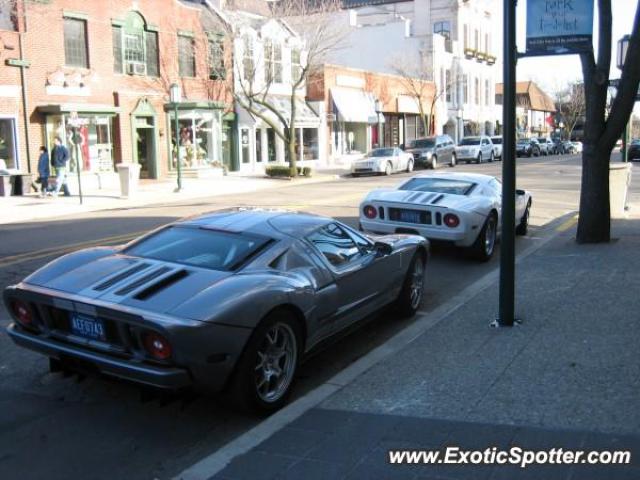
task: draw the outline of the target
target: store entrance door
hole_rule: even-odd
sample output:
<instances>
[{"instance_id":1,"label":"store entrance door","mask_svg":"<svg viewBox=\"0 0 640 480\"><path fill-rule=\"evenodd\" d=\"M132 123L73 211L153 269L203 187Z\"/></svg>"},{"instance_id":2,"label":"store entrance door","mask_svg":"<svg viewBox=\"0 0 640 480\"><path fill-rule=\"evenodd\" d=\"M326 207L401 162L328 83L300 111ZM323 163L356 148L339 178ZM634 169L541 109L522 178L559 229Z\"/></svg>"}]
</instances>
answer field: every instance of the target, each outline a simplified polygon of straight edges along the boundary
<instances>
[{"instance_id":1,"label":"store entrance door","mask_svg":"<svg viewBox=\"0 0 640 480\"><path fill-rule=\"evenodd\" d=\"M155 128L152 116L151 117L137 118L135 134L136 140L136 155L137 161L140 165L140 178L144 178L148 179L157 177L155 161Z\"/></svg>"}]
</instances>

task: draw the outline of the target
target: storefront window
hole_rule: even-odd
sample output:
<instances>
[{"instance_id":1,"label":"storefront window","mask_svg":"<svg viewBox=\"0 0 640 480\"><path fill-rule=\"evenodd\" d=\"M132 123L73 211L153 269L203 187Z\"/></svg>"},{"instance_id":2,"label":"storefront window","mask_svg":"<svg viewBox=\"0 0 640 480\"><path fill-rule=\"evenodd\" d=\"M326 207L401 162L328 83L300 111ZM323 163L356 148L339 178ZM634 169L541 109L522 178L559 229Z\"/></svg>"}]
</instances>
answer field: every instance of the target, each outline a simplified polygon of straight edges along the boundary
<instances>
[{"instance_id":1,"label":"storefront window","mask_svg":"<svg viewBox=\"0 0 640 480\"><path fill-rule=\"evenodd\" d=\"M75 135L67 114L47 116L46 125L48 148L53 149L55 137L60 137L69 150L70 156L69 168L75 172L79 157L82 171L98 172L105 171L113 171L114 167L113 158L113 117L108 115L90 114L79 113L76 123Z\"/></svg>"},{"instance_id":2,"label":"storefront window","mask_svg":"<svg viewBox=\"0 0 640 480\"><path fill-rule=\"evenodd\" d=\"M303 160L315 160L319 158L318 149L318 128L303 128Z\"/></svg>"},{"instance_id":3,"label":"storefront window","mask_svg":"<svg viewBox=\"0 0 640 480\"><path fill-rule=\"evenodd\" d=\"M246 164L250 163L250 149L249 128L242 128L240 131L241 142L241 146L242 164Z\"/></svg>"},{"instance_id":4,"label":"storefront window","mask_svg":"<svg viewBox=\"0 0 640 480\"><path fill-rule=\"evenodd\" d=\"M13 119L2 118L0 121L0 169L4 168L11 169L18 169L17 159L16 159L15 136L15 120Z\"/></svg>"},{"instance_id":5,"label":"storefront window","mask_svg":"<svg viewBox=\"0 0 640 480\"><path fill-rule=\"evenodd\" d=\"M180 152L183 167L197 167L218 166L222 165L221 120L220 111L204 110L191 110L189 111L179 111L178 115ZM169 115L171 134L171 142L174 146L176 137L174 116L172 111ZM172 155L171 169L176 168L175 161L175 155Z\"/></svg>"},{"instance_id":6,"label":"storefront window","mask_svg":"<svg viewBox=\"0 0 640 480\"><path fill-rule=\"evenodd\" d=\"M262 133L260 129L256 129L255 134L256 156L256 162L262 162L262 137L261 133Z\"/></svg>"},{"instance_id":7,"label":"storefront window","mask_svg":"<svg viewBox=\"0 0 640 480\"><path fill-rule=\"evenodd\" d=\"M267 128L267 140L268 162L276 162L276 142L275 133L272 128Z\"/></svg>"}]
</instances>

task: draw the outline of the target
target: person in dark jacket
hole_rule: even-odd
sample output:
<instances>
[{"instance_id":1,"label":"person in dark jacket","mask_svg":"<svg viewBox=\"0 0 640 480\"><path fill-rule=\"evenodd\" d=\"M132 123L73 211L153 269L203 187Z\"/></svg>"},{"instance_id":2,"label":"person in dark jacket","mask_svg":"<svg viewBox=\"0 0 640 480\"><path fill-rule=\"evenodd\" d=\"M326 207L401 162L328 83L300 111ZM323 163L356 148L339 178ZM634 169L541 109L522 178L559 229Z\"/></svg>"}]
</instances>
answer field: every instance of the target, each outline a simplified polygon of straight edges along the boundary
<instances>
[{"instance_id":1,"label":"person in dark jacket","mask_svg":"<svg viewBox=\"0 0 640 480\"><path fill-rule=\"evenodd\" d=\"M40 153L38 161L38 165L39 183L41 184L41 188L40 197L44 197L48 190L48 182L50 174L49 159L48 151L46 147L42 146L40 148Z\"/></svg>"},{"instance_id":2,"label":"person in dark jacket","mask_svg":"<svg viewBox=\"0 0 640 480\"><path fill-rule=\"evenodd\" d=\"M65 196L70 196L67 184L67 166L69 159L69 152L66 146L63 145L60 137L56 137L54 141L54 147L51 153L51 162L56 171L56 184L54 192L54 196L58 195L62 188Z\"/></svg>"}]
</instances>

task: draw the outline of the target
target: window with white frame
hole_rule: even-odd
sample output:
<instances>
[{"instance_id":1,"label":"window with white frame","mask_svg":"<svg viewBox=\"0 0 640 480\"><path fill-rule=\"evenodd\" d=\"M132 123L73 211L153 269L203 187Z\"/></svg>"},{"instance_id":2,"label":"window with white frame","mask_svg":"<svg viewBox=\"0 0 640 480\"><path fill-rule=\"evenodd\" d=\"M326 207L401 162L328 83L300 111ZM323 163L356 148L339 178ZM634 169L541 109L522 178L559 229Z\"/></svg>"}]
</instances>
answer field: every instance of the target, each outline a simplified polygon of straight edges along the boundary
<instances>
[{"instance_id":1,"label":"window with white frame","mask_svg":"<svg viewBox=\"0 0 640 480\"><path fill-rule=\"evenodd\" d=\"M265 73L265 81L268 83L282 83L282 45L269 39L266 39L264 45Z\"/></svg>"},{"instance_id":2,"label":"window with white frame","mask_svg":"<svg viewBox=\"0 0 640 480\"><path fill-rule=\"evenodd\" d=\"M217 37L213 38L209 38L208 44L209 48L208 52L209 56L209 65L210 73L209 78L215 80L222 80L226 78L226 71L224 57L224 41L223 37Z\"/></svg>"},{"instance_id":3,"label":"window with white frame","mask_svg":"<svg viewBox=\"0 0 640 480\"><path fill-rule=\"evenodd\" d=\"M300 48L296 47L292 47L291 52L291 82L294 84L299 81L302 74L301 53Z\"/></svg>"},{"instance_id":4,"label":"window with white frame","mask_svg":"<svg viewBox=\"0 0 640 480\"><path fill-rule=\"evenodd\" d=\"M446 102L450 103L451 101L452 103L452 92L453 88L451 75L451 71L452 70L448 69L445 72L445 83L444 81L445 94Z\"/></svg>"},{"instance_id":5,"label":"window with white frame","mask_svg":"<svg viewBox=\"0 0 640 480\"><path fill-rule=\"evenodd\" d=\"M253 81L255 69L254 68L254 54L253 43L252 38L248 35L243 36L243 45L242 72L244 80L249 81Z\"/></svg>"},{"instance_id":6,"label":"window with white frame","mask_svg":"<svg viewBox=\"0 0 640 480\"><path fill-rule=\"evenodd\" d=\"M474 104L476 105L480 105L480 82L479 78L475 78L474 81Z\"/></svg>"},{"instance_id":7,"label":"window with white frame","mask_svg":"<svg viewBox=\"0 0 640 480\"><path fill-rule=\"evenodd\" d=\"M178 35L177 39L178 41L178 55L179 75L182 77L195 77L195 47L193 38L189 35Z\"/></svg>"},{"instance_id":8,"label":"window with white frame","mask_svg":"<svg viewBox=\"0 0 640 480\"><path fill-rule=\"evenodd\" d=\"M468 75L464 75L463 80L463 104L467 104L469 99L468 86L469 88L468 81Z\"/></svg>"},{"instance_id":9,"label":"window with white frame","mask_svg":"<svg viewBox=\"0 0 640 480\"><path fill-rule=\"evenodd\" d=\"M490 83L488 79L486 80L485 81L485 105L487 105L487 107L490 103Z\"/></svg>"}]
</instances>

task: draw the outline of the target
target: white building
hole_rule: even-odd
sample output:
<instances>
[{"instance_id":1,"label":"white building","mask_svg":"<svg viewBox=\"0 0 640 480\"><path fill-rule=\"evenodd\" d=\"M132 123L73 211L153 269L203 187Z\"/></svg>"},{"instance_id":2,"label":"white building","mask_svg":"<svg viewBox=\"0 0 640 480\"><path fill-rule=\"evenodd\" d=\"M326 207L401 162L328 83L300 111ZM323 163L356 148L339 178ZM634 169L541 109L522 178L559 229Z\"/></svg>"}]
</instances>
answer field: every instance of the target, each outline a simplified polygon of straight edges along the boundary
<instances>
[{"instance_id":1,"label":"white building","mask_svg":"<svg viewBox=\"0 0 640 480\"><path fill-rule=\"evenodd\" d=\"M234 32L233 40L235 95L240 97L236 103L236 112L238 120L238 157L241 171L261 171L268 163L282 164L286 162L286 144L276 131L283 131L283 117L289 124L291 117L291 104L292 80L300 69L305 55L303 42L285 22L246 12L237 11L227 13ZM327 158L323 148L325 141L321 137L325 131L321 128L322 104L310 105L305 101L306 87L304 83L295 91L296 101L295 125L298 150L298 165L303 166L317 166L319 159ZM261 105L254 100L259 98L265 105ZM250 102L252 107L245 108Z\"/></svg>"},{"instance_id":2,"label":"white building","mask_svg":"<svg viewBox=\"0 0 640 480\"><path fill-rule=\"evenodd\" d=\"M473 134L494 134L497 119L495 105L495 84L501 78L498 55L501 38L497 15L499 5L497 0L417 0L400 2L396 0L345 0L345 6L350 9L342 17L351 27L346 47L335 53L331 63L381 73L395 73L393 66L398 60L411 61L422 56L430 80L436 84L435 125L434 134L447 133L457 141L463 136Z\"/></svg>"}]
</instances>

